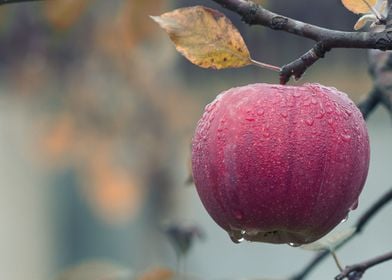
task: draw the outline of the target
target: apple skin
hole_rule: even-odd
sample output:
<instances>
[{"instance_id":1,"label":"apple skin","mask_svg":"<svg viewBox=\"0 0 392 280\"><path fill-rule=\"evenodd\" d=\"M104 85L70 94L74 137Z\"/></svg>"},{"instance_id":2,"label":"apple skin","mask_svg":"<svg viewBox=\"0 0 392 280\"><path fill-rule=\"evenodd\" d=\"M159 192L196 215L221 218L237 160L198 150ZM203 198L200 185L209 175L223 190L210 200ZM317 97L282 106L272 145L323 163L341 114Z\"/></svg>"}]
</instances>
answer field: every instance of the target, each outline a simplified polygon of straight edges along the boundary
<instances>
[{"instance_id":1,"label":"apple skin","mask_svg":"<svg viewBox=\"0 0 392 280\"><path fill-rule=\"evenodd\" d=\"M310 243L322 237L348 216L349 211L355 209L368 173L370 150L366 124L361 113L347 95L335 89L316 84L306 84L302 86L289 86L265 84L253 84L234 88L220 94L211 104L207 105L203 115L197 126L192 144L192 169L194 181L201 200L206 209L215 222L228 232L233 241L238 242L244 240L295 245Z\"/></svg>"}]
</instances>

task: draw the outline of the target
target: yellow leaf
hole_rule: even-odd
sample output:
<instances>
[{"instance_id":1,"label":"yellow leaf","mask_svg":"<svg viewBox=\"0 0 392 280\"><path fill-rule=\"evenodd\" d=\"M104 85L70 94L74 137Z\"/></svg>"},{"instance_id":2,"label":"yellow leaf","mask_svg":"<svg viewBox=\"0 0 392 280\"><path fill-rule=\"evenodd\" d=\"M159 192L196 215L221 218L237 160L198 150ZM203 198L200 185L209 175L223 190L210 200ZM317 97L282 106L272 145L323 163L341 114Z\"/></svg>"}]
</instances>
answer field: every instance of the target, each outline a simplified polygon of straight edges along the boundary
<instances>
[{"instance_id":1,"label":"yellow leaf","mask_svg":"<svg viewBox=\"0 0 392 280\"><path fill-rule=\"evenodd\" d=\"M201 67L218 69L234 67L240 67L248 65L252 63L248 49L241 35L228 18L218 11L200 6L181 8L156 17L152 17L169 35L175 45L177 50L193 63Z\"/></svg>"},{"instance_id":2,"label":"yellow leaf","mask_svg":"<svg viewBox=\"0 0 392 280\"><path fill-rule=\"evenodd\" d=\"M376 5L377 1L378 0L342 0L343 5L349 10L354 13L358 14L363 13L367 13L371 11L371 7L373 7Z\"/></svg>"}]
</instances>

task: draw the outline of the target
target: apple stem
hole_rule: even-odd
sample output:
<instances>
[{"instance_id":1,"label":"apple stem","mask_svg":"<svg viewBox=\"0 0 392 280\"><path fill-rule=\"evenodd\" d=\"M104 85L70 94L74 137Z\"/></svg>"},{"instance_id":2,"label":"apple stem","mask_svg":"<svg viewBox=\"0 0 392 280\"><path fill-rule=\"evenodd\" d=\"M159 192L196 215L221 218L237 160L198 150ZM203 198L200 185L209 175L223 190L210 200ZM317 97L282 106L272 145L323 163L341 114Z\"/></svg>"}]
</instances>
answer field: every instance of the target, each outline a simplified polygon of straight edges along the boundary
<instances>
[{"instance_id":1,"label":"apple stem","mask_svg":"<svg viewBox=\"0 0 392 280\"><path fill-rule=\"evenodd\" d=\"M342 266L340 261L339 260L335 251L333 250L330 251L333 258L340 272L344 271L343 270L343 266Z\"/></svg>"},{"instance_id":2,"label":"apple stem","mask_svg":"<svg viewBox=\"0 0 392 280\"><path fill-rule=\"evenodd\" d=\"M250 58L251 63L256 66L270 70L277 72L280 72L281 70L281 68L280 67L269 64L264 63L251 59Z\"/></svg>"}]
</instances>

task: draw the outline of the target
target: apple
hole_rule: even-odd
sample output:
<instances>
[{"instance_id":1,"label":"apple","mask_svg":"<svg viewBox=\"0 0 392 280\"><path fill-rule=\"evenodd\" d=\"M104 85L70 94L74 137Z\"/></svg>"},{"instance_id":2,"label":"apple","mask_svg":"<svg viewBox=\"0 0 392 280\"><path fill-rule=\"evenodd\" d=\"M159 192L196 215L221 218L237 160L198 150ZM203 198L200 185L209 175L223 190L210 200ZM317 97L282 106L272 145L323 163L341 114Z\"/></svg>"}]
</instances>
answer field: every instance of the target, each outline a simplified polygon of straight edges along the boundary
<instances>
[{"instance_id":1,"label":"apple","mask_svg":"<svg viewBox=\"0 0 392 280\"><path fill-rule=\"evenodd\" d=\"M370 152L368 135L366 125L361 113L347 95L335 89L317 84L306 84L302 86L293 86L262 84L253 84L234 88L220 94L212 103L206 106L204 114L198 123L192 143L192 172L197 191L205 208L218 225L228 232L233 241L238 242L243 240L296 245L310 243L322 237L347 217L349 211L357 208L359 196L363 188L368 172Z\"/></svg>"}]
</instances>

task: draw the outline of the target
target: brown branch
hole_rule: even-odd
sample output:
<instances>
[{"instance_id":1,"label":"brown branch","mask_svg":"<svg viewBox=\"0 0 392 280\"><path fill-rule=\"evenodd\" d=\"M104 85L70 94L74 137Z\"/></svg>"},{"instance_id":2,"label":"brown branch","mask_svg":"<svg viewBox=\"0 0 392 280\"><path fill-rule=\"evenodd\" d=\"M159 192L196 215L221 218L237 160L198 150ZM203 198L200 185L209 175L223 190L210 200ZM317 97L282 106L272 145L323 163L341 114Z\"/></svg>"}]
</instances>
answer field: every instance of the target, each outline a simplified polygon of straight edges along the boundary
<instances>
[{"instance_id":1,"label":"brown branch","mask_svg":"<svg viewBox=\"0 0 392 280\"><path fill-rule=\"evenodd\" d=\"M0 5L11 4L15 3L28 2L32 2L41 1L43 0L0 0Z\"/></svg>"},{"instance_id":2,"label":"brown branch","mask_svg":"<svg viewBox=\"0 0 392 280\"><path fill-rule=\"evenodd\" d=\"M392 201L392 188L384 194L358 219L355 225L356 230L355 230L354 234L345 240L336 247L336 251L337 250L342 247L352 239L359 234L360 234L365 227L372 218L387 204ZM297 274L290 278L290 280L302 280L306 278L309 274L314 269L328 256L330 255L330 252L327 250L319 253Z\"/></svg>"},{"instance_id":3,"label":"brown branch","mask_svg":"<svg viewBox=\"0 0 392 280\"><path fill-rule=\"evenodd\" d=\"M320 58L324 57L325 53L329 51L330 48L321 43L317 43L313 48L296 60L282 67L280 73L280 84L286 84L289 80L292 75L297 80L301 78L304 72Z\"/></svg>"},{"instance_id":4,"label":"brown branch","mask_svg":"<svg viewBox=\"0 0 392 280\"><path fill-rule=\"evenodd\" d=\"M357 106L361 112L365 120L367 119L367 118L370 114L377 106L381 101L381 93L379 89L375 87L372 90L366 97L366 98L358 103Z\"/></svg>"},{"instance_id":5,"label":"brown branch","mask_svg":"<svg viewBox=\"0 0 392 280\"><path fill-rule=\"evenodd\" d=\"M348 266L338 275L335 278L335 280L341 280L345 279L352 280L357 280L361 279L366 270L374 266L382 263L389 260L392 260L392 251L387 253L373 258L360 263Z\"/></svg>"},{"instance_id":6,"label":"brown branch","mask_svg":"<svg viewBox=\"0 0 392 280\"><path fill-rule=\"evenodd\" d=\"M392 50L392 30L388 28L383 32L348 32L329 29L315 25L296 20L274 13L251 1L245 0L213 0L213 1L230 10L240 15L243 21L251 25L262 25L270 28L276 30L284 31L298 36L310 39L316 42L315 46L300 58L282 67L281 75L280 81L284 84L293 76L297 78L301 77L308 67L324 56L326 52L334 48L358 48L369 49ZM392 13L388 13L387 28L392 22Z\"/></svg>"}]
</instances>

